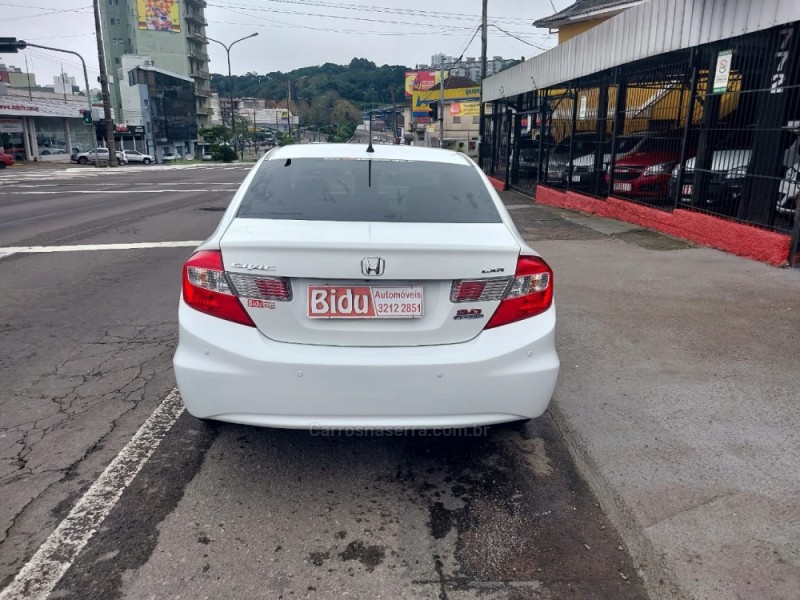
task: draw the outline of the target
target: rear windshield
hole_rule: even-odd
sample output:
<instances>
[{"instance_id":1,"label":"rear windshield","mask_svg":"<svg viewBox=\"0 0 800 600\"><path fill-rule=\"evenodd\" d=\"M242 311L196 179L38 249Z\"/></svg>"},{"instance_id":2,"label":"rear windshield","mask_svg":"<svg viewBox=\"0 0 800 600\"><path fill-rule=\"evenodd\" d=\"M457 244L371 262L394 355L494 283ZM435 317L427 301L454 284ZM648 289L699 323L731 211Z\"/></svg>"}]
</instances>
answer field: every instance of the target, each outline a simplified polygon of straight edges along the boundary
<instances>
[{"instance_id":1,"label":"rear windshield","mask_svg":"<svg viewBox=\"0 0 800 600\"><path fill-rule=\"evenodd\" d=\"M267 160L262 163L246 192L237 214L241 218L330 221L438 223L497 223L502 221L482 178L472 166L429 162L376 159L343 159L297 158Z\"/></svg>"}]
</instances>

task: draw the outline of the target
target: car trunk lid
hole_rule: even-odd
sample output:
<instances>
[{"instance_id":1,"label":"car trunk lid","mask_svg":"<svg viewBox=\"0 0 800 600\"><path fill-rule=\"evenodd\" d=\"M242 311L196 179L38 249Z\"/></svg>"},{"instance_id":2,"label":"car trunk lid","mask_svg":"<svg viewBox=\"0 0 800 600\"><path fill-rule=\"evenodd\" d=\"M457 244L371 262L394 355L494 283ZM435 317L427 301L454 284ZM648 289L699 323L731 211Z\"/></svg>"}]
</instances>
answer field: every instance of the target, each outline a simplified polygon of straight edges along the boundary
<instances>
[{"instance_id":1,"label":"car trunk lid","mask_svg":"<svg viewBox=\"0 0 800 600\"><path fill-rule=\"evenodd\" d=\"M513 277L520 248L515 238L503 223L422 223L309 221L235 218L223 236L220 244L226 271L239 292L245 309L263 335L280 342L343 346L415 346L466 342L479 334L499 303L507 280ZM487 289L497 292L466 303L450 301L454 280L492 280ZM390 315L353 313L354 295L363 301L368 293L376 307L378 302L402 306ZM315 299L334 300L345 296L342 314L314 313L311 302ZM283 294L285 284L285 299L276 299L272 293Z\"/></svg>"}]
</instances>

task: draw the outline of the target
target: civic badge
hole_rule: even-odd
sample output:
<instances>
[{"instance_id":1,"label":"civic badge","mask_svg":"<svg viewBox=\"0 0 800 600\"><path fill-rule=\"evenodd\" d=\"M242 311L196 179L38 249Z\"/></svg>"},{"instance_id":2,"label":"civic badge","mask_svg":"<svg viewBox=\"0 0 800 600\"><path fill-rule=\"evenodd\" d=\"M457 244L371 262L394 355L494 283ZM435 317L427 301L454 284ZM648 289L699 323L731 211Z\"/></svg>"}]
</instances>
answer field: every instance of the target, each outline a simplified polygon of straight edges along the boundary
<instances>
[{"instance_id":1,"label":"civic badge","mask_svg":"<svg viewBox=\"0 0 800 600\"><path fill-rule=\"evenodd\" d=\"M385 268L385 262L383 258L379 257L364 257L361 262L361 269L364 276L379 276L383 275Z\"/></svg>"}]
</instances>

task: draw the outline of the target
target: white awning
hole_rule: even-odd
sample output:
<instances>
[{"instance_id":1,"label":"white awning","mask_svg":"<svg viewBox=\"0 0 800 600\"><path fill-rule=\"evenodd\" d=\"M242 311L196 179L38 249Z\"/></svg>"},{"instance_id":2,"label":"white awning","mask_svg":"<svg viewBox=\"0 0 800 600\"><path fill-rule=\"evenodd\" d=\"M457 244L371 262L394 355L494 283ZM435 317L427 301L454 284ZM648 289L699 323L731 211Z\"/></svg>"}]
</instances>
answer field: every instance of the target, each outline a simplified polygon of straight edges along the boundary
<instances>
[{"instance_id":1,"label":"white awning","mask_svg":"<svg viewBox=\"0 0 800 600\"><path fill-rule=\"evenodd\" d=\"M483 81L483 101L487 102L549 87L635 61L763 30L800 20L800 0L651 0L626 11L546 52Z\"/></svg>"}]
</instances>

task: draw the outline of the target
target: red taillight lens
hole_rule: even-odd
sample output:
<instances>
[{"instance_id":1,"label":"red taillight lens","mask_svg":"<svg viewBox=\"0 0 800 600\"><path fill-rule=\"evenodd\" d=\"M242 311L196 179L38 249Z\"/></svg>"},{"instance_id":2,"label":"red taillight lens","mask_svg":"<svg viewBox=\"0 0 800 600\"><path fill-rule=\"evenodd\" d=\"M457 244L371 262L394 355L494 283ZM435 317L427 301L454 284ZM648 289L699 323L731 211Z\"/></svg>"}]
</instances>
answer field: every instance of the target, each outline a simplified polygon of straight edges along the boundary
<instances>
[{"instance_id":1,"label":"red taillight lens","mask_svg":"<svg viewBox=\"0 0 800 600\"><path fill-rule=\"evenodd\" d=\"M553 272L547 263L539 257L529 256L520 256L518 262L514 280L508 292L485 327L488 329L526 319L542 313L551 307L553 296Z\"/></svg>"},{"instance_id":2,"label":"red taillight lens","mask_svg":"<svg viewBox=\"0 0 800 600\"><path fill-rule=\"evenodd\" d=\"M225 274L220 251L198 251L184 264L182 289L184 301L191 307L201 312L240 324L255 327L255 325L234 294L229 285Z\"/></svg>"}]
</instances>

